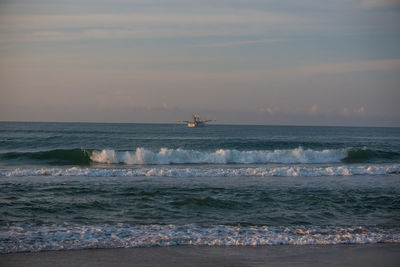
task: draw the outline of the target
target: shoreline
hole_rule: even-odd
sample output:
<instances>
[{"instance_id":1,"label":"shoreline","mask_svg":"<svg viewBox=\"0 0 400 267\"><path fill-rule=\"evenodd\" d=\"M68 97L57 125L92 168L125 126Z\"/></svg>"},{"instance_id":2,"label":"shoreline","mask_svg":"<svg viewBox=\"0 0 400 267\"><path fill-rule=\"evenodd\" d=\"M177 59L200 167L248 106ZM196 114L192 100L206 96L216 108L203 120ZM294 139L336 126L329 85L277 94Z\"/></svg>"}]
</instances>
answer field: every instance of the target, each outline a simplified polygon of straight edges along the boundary
<instances>
[{"instance_id":1,"label":"shoreline","mask_svg":"<svg viewBox=\"0 0 400 267\"><path fill-rule=\"evenodd\" d=\"M5 254L0 254L0 266L27 266L31 267L38 266L117 266L311 266L398 266L400 262L400 243L379 243L377 244L350 244L328 245L285 245L263 246L183 246L160 247L130 248L93 249L13 253Z\"/></svg>"}]
</instances>

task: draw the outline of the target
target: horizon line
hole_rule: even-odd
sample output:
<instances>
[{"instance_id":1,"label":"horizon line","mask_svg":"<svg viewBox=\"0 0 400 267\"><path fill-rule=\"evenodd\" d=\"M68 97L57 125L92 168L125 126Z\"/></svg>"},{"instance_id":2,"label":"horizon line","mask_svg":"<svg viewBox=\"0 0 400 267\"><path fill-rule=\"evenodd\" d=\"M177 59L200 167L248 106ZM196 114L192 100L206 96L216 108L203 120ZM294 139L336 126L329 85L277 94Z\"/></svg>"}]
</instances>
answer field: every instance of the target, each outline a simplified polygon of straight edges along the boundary
<instances>
[{"instance_id":1,"label":"horizon line","mask_svg":"<svg viewBox=\"0 0 400 267\"><path fill-rule=\"evenodd\" d=\"M206 124L209 126L213 125L218 126L265 126L276 127L274 126L281 127L343 127L366 128L400 128L400 126L391 126L383 125L385 126L367 125L347 125L341 124L335 125L307 124L252 124L238 123L234 124L230 123L213 123L211 124ZM0 120L0 123L61 123L59 124L66 123L64 124L72 123L76 123L99 124L158 124L179 125L185 125L184 123L174 122L120 122L88 121L36 121L14 120Z\"/></svg>"}]
</instances>

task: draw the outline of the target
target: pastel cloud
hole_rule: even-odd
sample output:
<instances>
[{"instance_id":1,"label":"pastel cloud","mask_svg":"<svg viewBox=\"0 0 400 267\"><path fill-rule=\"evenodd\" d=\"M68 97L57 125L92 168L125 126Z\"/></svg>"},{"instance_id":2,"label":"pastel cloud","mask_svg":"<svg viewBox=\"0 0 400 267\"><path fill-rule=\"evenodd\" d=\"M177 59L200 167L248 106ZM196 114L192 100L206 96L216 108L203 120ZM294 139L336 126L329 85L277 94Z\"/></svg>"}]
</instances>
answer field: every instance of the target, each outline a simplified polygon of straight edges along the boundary
<instances>
[{"instance_id":1,"label":"pastel cloud","mask_svg":"<svg viewBox=\"0 0 400 267\"><path fill-rule=\"evenodd\" d=\"M356 113L360 115L361 115L365 114L365 108L362 106L356 110Z\"/></svg>"},{"instance_id":2,"label":"pastel cloud","mask_svg":"<svg viewBox=\"0 0 400 267\"><path fill-rule=\"evenodd\" d=\"M27 29L44 29L65 28L69 29L74 28L103 27L123 27L131 25L135 25L144 24L148 25L173 24L177 25L188 24L201 24L205 25L210 24L260 24L287 24L314 21L310 19L296 16L252 10L225 10L224 12L214 13L216 12L208 13L206 9L205 11L201 12L185 14L179 13L156 13L156 12L145 14L138 13L122 14L94 14L72 15L50 15L4 16L0 17L2 24L0 28Z\"/></svg>"},{"instance_id":3,"label":"pastel cloud","mask_svg":"<svg viewBox=\"0 0 400 267\"><path fill-rule=\"evenodd\" d=\"M396 58L397 59L373 60L368 60L345 62L327 64L315 65L304 66L290 70L293 74L302 74L306 75L315 74L329 74L346 73L353 72L376 71L400 70L400 59Z\"/></svg>"},{"instance_id":4,"label":"pastel cloud","mask_svg":"<svg viewBox=\"0 0 400 267\"><path fill-rule=\"evenodd\" d=\"M280 109L277 107L265 107L267 108L261 107L263 108L259 108L259 112L264 113L268 113L266 114L272 115L278 112L279 112Z\"/></svg>"},{"instance_id":5,"label":"pastel cloud","mask_svg":"<svg viewBox=\"0 0 400 267\"><path fill-rule=\"evenodd\" d=\"M318 107L317 105L312 105L310 110L312 114L314 114L318 113L319 108Z\"/></svg>"},{"instance_id":6,"label":"pastel cloud","mask_svg":"<svg viewBox=\"0 0 400 267\"><path fill-rule=\"evenodd\" d=\"M396 6L400 6L400 1L396 0L361 0L361 7L367 9L383 8L387 8Z\"/></svg>"},{"instance_id":7,"label":"pastel cloud","mask_svg":"<svg viewBox=\"0 0 400 267\"><path fill-rule=\"evenodd\" d=\"M346 107L344 107L343 110L343 115L346 117L348 117L350 113L349 114L349 109Z\"/></svg>"},{"instance_id":8,"label":"pastel cloud","mask_svg":"<svg viewBox=\"0 0 400 267\"><path fill-rule=\"evenodd\" d=\"M173 37L212 36L258 34L281 29L296 30L303 28L310 28L315 20L299 16L252 10L233 10L215 11L203 10L202 12L182 13L163 13L151 12L147 14L138 13L122 14L95 14L73 15L44 15L10 16L6 15L0 16L0 42L24 42L77 40L96 39L108 39ZM242 44L257 42L268 42L272 40L248 40ZM215 46L237 45L241 43L220 43Z\"/></svg>"},{"instance_id":9,"label":"pastel cloud","mask_svg":"<svg viewBox=\"0 0 400 267\"><path fill-rule=\"evenodd\" d=\"M354 108L353 111L350 111L348 107L344 107L342 111L342 115L345 117L356 117L360 116L365 115L366 111L365 107L363 106L358 107L360 108Z\"/></svg>"},{"instance_id":10,"label":"pastel cloud","mask_svg":"<svg viewBox=\"0 0 400 267\"><path fill-rule=\"evenodd\" d=\"M236 46L240 46L258 44L262 44L273 43L282 42L286 40L284 39L263 39L259 40L241 40L237 41L223 42L211 43L204 45L200 45L198 46L209 47L221 47Z\"/></svg>"}]
</instances>

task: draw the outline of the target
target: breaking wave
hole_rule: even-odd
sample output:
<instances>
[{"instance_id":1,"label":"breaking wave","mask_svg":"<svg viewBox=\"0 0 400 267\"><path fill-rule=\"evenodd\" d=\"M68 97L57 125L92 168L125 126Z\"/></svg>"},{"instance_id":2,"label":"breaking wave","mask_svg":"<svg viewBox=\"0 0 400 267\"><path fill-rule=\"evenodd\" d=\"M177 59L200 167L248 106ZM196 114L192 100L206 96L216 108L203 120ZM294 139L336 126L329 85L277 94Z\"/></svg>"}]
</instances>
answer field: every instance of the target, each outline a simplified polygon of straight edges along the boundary
<instances>
[{"instance_id":1,"label":"breaking wave","mask_svg":"<svg viewBox=\"0 0 400 267\"><path fill-rule=\"evenodd\" d=\"M74 176L93 177L307 177L330 176L378 175L396 174L400 173L400 164L387 164L385 165L348 165L321 167L303 166L286 166L264 167L234 168L203 168L165 167L143 168L79 168L75 167L69 168L41 168L33 169L29 168L25 169L24 168L6 169L0 170L0 176L5 177L45 176L65 176L70 177Z\"/></svg>"},{"instance_id":2,"label":"breaking wave","mask_svg":"<svg viewBox=\"0 0 400 267\"><path fill-rule=\"evenodd\" d=\"M383 229L376 227L348 226L344 227L336 226L327 226L323 227L313 226L301 226L279 227L257 226L247 227L220 225L205 227L191 224L185 225L142 225L132 226L123 224L90 226L86 225L76 225L64 223L60 225L55 224L43 225L12 225L0 232L0 253L52 250L62 250L96 248L124 248L185 245L230 246L286 245L337 244L396 243L400 243L400 234L399 229Z\"/></svg>"},{"instance_id":3,"label":"breaking wave","mask_svg":"<svg viewBox=\"0 0 400 267\"><path fill-rule=\"evenodd\" d=\"M60 149L47 151L31 152L12 152L0 154L0 159L7 160L37 160L57 164L66 164L87 165L91 163L116 164L139 165L158 165L181 164L256 164L279 163L293 164L300 163L306 164L331 163L348 163L379 162L392 162L400 159L400 153L383 151L374 151L366 148L358 149L349 148L316 150L300 148L281 150L241 151L233 149L219 149L212 152L191 150L161 148L157 153L144 148L138 148L134 151L119 151L112 149L95 150L77 149Z\"/></svg>"},{"instance_id":4,"label":"breaking wave","mask_svg":"<svg viewBox=\"0 0 400 267\"><path fill-rule=\"evenodd\" d=\"M257 151L244 151L220 149L213 152L205 152L190 150L161 148L159 152L155 153L149 150L142 148L137 148L135 152L128 151L120 152L113 150L105 149L101 151L93 151L90 158L93 162L104 163L118 163L139 165L148 164L228 164L241 163L245 164L268 163L336 163L347 157L347 150L323 150L319 151L300 148L289 150Z\"/></svg>"}]
</instances>

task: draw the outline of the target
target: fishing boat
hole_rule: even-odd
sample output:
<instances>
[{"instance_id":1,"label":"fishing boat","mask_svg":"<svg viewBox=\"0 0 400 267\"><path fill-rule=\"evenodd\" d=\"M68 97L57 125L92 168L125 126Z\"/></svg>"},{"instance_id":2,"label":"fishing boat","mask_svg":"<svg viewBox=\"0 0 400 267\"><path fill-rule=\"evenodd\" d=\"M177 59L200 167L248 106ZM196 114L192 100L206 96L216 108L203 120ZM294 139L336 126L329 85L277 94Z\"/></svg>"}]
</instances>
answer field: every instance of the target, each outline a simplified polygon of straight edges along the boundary
<instances>
[{"instance_id":1,"label":"fishing boat","mask_svg":"<svg viewBox=\"0 0 400 267\"><path fill-rule=\"evenodd\" d=\"M216 121L214 120L201 120L199 114L192 114L193 120L194 121L180 121L180 122L186 123L188 127L192 128L195 127L204 127L205 123L213 121Z\"/></svg>"}]
</instances>

